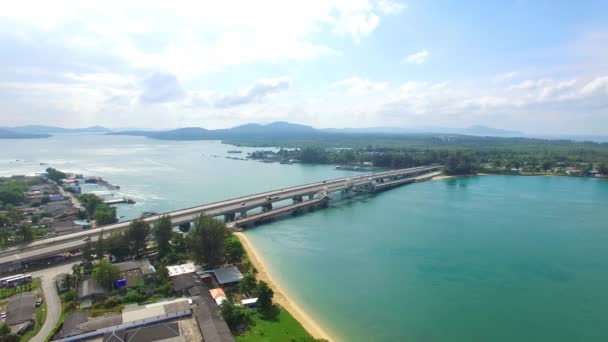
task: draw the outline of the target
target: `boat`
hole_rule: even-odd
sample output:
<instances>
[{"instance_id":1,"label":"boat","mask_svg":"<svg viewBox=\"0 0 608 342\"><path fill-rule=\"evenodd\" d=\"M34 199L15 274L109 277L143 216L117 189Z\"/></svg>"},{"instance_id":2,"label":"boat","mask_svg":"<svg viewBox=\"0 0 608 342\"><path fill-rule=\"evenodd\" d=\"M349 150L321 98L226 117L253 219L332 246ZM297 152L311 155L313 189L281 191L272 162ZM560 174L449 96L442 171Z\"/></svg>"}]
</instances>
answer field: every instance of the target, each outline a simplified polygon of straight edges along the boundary
<instances>
[{"instance_id":1,"label":"boat","mask_svg":"<svg viewBox=\"0 0 608 342\"><path fill-rule=\"evenodd\" d=\"M228 153L235 154L239 154L243 152L240 150L229 150Z\"/></svg>"}]
</instances>

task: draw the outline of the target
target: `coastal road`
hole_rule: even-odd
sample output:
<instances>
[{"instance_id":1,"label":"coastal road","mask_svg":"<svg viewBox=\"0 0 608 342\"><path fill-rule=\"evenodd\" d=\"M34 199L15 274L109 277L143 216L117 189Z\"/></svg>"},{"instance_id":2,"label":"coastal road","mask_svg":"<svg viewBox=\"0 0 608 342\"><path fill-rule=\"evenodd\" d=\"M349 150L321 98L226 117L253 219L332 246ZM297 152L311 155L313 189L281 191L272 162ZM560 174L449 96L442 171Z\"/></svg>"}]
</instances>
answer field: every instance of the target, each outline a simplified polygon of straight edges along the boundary
<instances>
[{"instance_id":1,"label":"coastal road","mask_svg":"<svg viewBox=\"0 0 608 342\"><path fill-rule=\"evenodd\" d=\"M32 272L31 274L33 278L41 277L41 288L44 295L44 299L46 303L47 311L46 319L38 334L33 337L29 342L44 342L48 336L52 331L58 322L61 314L61 304L54 281L56 276L63 273L71 273L73 265L81 261L76 261L45 269Z\"/></svg>"}]
</instances>

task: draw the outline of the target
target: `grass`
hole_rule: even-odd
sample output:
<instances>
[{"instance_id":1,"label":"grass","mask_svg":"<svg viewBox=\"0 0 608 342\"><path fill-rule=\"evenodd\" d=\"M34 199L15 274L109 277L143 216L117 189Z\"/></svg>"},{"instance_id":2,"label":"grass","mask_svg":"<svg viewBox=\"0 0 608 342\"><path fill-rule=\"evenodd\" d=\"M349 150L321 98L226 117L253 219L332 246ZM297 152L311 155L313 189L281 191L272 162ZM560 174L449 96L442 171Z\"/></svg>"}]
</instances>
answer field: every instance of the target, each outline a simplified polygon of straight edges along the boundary
<instances>
[{"instance_id":1,"label":"grass","mask_svg":"<svg viewBox=\"0 0 608 342\"><path fill-rule=\"evenodd\" d=\"M33 291L41 287L41 279L39 278L34 278L30 284L14 287L16 288L6 288L0 289L0 300L5 299L12 296L20 293L25 292Z\"/></svg>"},{"instance_id":2,"label":"grass","mask_svg":"<svg viewBox=\"0 0 608 342\"><path fill-rule=\"evenodd\" d=\"M275 320L263 320L257 313L253 316L254 324L252 324L245 334L236 337L236 342L271 342L310 341L313 339L310 335L297 320L296 320L285 310L281 308L279 314Z\"/></svg>"}]
</instances>

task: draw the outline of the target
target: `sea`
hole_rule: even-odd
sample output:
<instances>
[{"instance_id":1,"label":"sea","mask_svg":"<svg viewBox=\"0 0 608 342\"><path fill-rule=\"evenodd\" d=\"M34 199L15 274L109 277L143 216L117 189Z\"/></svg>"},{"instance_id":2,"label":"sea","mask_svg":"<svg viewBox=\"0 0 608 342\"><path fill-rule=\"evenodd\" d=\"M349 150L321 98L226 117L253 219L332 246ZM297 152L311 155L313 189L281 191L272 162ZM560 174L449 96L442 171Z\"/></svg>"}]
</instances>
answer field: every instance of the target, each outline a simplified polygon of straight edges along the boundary
<instances>
[{"instance_id":1,"label":"sea","mask_svg":"<svg viewBox=\"0 0 608 342\"><path fill-rule=\"evenodd\" d=\"M326 330L340 341L608 341L608 180L583 178L508 176L481 176L439 180L409 185L376 194L336 197L328 208L263 224L246 231L277 283ZM352 171L336 170L332 166L264 163L226 158L242 158L258 148L236 147L216 141L161 141L138 137L64 134L37 140L0 140L0 176L43 172L46 167L100 177L120 186L119 190L109 191L101 187L87 186L84 191L133 198L137 203L117 205L121 221L137 217L146 211L163 212L253 193L356 174ZM228 150L241 150L242 154L230 154Z\"/></svg>"}]
</instances>

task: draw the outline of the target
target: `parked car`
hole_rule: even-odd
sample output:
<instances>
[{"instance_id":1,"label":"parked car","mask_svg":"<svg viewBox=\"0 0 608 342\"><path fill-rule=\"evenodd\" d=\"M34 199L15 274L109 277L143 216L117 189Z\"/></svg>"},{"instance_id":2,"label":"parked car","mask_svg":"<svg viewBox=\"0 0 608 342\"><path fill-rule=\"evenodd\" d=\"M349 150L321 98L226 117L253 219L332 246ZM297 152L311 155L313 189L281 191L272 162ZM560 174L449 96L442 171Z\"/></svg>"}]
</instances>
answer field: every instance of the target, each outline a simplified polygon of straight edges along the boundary
<instances>
[{"instance_id":1,"label":"parked car","mask_svg":"<svg viewBox=\"0 0 608 342\"><path fill-rule=\"evenodd\" d=\"M40 297L38 297L36 301L36 305L37 307L41 305L42 303L42 298Z\"/></svg>"}]
</instances>

